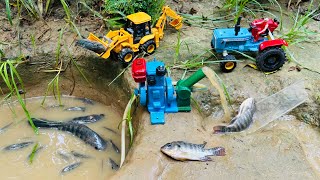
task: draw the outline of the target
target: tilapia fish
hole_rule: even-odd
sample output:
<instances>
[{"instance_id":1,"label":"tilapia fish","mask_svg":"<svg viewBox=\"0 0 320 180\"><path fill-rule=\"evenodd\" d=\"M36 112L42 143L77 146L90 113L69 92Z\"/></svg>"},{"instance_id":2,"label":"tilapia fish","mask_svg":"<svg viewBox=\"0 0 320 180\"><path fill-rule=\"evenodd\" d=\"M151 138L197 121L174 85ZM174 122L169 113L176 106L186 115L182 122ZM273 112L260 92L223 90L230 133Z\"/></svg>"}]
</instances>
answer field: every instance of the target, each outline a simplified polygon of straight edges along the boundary
<instances>
[{"instance_id":1,"label":"tilapia fish","mask_svg":"<svg viewBox=\"0 0 320 180\"><path fill-rule=\"evenodd\" d=\"M168 143L161 147L161 149L160 149L163 153L176 160L184 161L188 160L201 161L209 161L213 160L208 156L224 156L225 154L225 149L222 147L216 147L208 149L205 149L206 141L202 144L193 144L181 141L173 141L175 142Z\"/></svg>"},{"instance_id":2,"label":"tilapia fish","mask_svg":"<svg viewBox=\"0 0 320 180\"><path fill-rule=\"evenodd\" d=\"M104 118L106 116L103 114L92 114L94 115L84 116L74 118L70 121L68 122L71 122L79 124L84 124L93 123L98 121Z\"/></svg>"},{"instance_id":3,"label":"tilapia fish","mask_svg":"<svg viewBox=\"0 0 320 180\"><path fill-rule=\"evenodd\" d=\"M256 110L255 101L253 98L249 98L245 100L240 106L238 114L232 119L229 125L225 126L217 126L213 127L214 134L221 133L234 132L238 132L242 131L246 129L252 124L253 120L253 116Z\"/></svg>"},{"instance_id":4,"label":"tilapia fish","mask_svg":"<svg viewBox=\"0 0 320 180\"><path fill-rule=\"evenodd\" d=\"M54 128L62 131L66 131L69 132L78 137L85 142L93 147L97 150L105 150L107 146L107 142L98 134L92 130L88 127L82 124L80 124L69 122L58 122L41 119L32 118L33 122L36 127L43 128Z\"/></svg>"},{"instance_id":5,"label":"tilapia fish","mask_svg":"<svg viewBox=\"0 0 320 180\"><path fill-rule=\"evenodd\" d=\"M7 151L13 150L16 150L21 149L27 147L35 142L21 142L23 143L13 144L8 146L3 149Z\"/></svg>"}]
</instances>

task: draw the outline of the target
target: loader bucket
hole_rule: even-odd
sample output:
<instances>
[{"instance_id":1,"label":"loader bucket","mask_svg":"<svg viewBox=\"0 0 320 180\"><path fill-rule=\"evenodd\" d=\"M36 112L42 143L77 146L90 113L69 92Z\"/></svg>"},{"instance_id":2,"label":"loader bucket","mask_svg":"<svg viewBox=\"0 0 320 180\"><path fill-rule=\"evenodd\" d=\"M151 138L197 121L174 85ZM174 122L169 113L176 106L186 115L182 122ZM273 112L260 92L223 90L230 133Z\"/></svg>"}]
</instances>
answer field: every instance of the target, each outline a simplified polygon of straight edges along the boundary
<instances>
[{"instance_id":1,"label":"loader bucket","mask_svg":"<svg viewBox=\"0 0 320 180\"><path fill-rule=\"evenodd\" d=\"M174 19L174 20L170 22L170 25L174 27L174 28L178 30L181 29L182 25L182 19Z\"/></svg>"},{"instance_id":2,"label":"loader bucket","mask_svg":"<svg viewBox=\"0 0 320 180\"><path fill-rule=\"evenodd\" d=\"M89 33L89 35L87 39L91 41L93 41L97 42L101 44L107 49L108 47L108 43L105 42L100 39L93 34L91 33Z\"/></svg>"}]
</instances>

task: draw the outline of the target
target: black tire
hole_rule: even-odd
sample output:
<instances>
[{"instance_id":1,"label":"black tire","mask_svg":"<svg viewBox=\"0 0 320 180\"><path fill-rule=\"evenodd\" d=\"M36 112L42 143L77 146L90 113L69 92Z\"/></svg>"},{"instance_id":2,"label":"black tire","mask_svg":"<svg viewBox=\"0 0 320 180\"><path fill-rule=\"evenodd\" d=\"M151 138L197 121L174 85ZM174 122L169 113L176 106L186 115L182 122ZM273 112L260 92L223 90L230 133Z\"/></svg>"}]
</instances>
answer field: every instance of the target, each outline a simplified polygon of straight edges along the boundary
<instances>
[{"instance_id":1,"label":"black tire","mask_svg":"<svg viewBox=\"0 0 320 180\"><path fill-rule=\"evenodd\" d=\"M236 60L236 58L232 55L226 55L228 56L224 56L223 59L223 60L227 60L224 62L220 62L220 68L222 72L228 73L233 71L236 67L237 66L237 62L231 61L226 61L229 60Z\"/></svg>"},{"instance_id":2,"label":"black tire","mask_svg":"<svg viewBox=\"0 0 320 180\"><path fill-rule=\"evenodd\" d=\"M106 48L101 44L97 42L91 41L87 39L81 39L76 42L76 46L79 46L92 51L98 54L100 54L106 51Z\"/></svg>"},{"instance_id":3,"label":"black tire","mask_svg":"<svg viewBox=\"0 0 320 180\"><path fill-rule=\"evenodd\" d=\"M286 56L284 50L279 47L270 47L260 52L256 58L257 63L256 61L257 66L261 71L266 72L272 72L277 70L281 68L285 62L286 60Z\"/></svg>"},{"instance_id":4,"label":"black tire","mask_svg":"<svg viewBox=\"0 0 320 180\"><path fill-rule=\"evenodd\" d=\"M129 48L123 48L118 55L118 59L124 64L126 65L130 64L131 60L132 61L134 57L134 52Z\"/></svg>"},{"instance_id":5,"label":"black tire","mask_svg":"<svg viewBox=\"0 0 320 180\"><path fill-rule=\"evenodd\" d=\"M148 55L150 55L154 53L156 49L156 45L154 41L155 40L149 40L142 45L141 46L141 50L147 54Z\"/></svg>"}]
</instances>

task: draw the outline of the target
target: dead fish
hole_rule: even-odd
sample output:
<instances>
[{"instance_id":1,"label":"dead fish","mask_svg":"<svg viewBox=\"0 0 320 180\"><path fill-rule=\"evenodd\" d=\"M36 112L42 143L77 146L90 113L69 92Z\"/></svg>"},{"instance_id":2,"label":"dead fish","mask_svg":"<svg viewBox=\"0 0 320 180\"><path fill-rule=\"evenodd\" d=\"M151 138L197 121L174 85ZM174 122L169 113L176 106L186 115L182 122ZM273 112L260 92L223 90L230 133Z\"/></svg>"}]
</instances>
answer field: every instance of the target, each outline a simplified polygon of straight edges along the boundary
<instances>
[{"instance_id":1,"label":"dead fish","mask_svg":"<svg viewBox=\"0 0 320 180\"><path fill-rule=\"evenodd\" d=\"M203 161L209 161L213 160L208 156L224 156L225 154L225 149L222 147L216 147L208 149L205 149L206 141L202 144L193 144L181 141L173 141L175 142L168 143L161 147L161 152L176 160L184 161L188 160Z\"/></svg>"},{"instance_id":2,"label":"dead fish","mask_svg":"<svg viewBox=\"0 0 320 180\"><path fill-rule=\"evenodd\" d=\"M110 142L112 146L112 147L114 150L115 151L118 153L120 153L119 148L114 144L112 140L110 140Z\"/></svg>"},{"instance_id":3,"label":"dead fish","mask_svg":"<svg viewBox=\"0 0 320 180\"><path fill-rule=\"evenodd\" d=\"M1 128L0 129L0 134L1 134L7 130L13 123L12 122L7 125Z\"/></svg>"},{"instance_id":4,"label":"dead fish","mask_svg":"<svg viewBox=\"0 0 320 180\"><path fill-rule=\"evenodd\" d=\"M93 123L98 121L104 118L105 115L103 114L92 114L94 115L84 116L74 118L70 121L69 122L80 124L84 124Z\"/></svg>"},{"instance_id":5,"label":"dead fish","mask_svg":"<svg viewBox=\"0 0 320 180\"><path fill-rule=\"evenodd\" d=\"M63 110L66 111L81 111L83 112L87 109L84 107L71 107Z\"/></svg>"},{"instance_id":6,"label":"dead fish","mask_svg":"<svg viewBox=\"0 0 320 180\"><path fill-rule=\"evenodd\" d=\"M115 164L115 160L114 162L111 158L109 158L109 162L111 166L112 169L114 170L118 170L119 168L119 166L116 162Z\"/></svg>"},{"instance_id":7,"label":"dead fish","mask_svg":"<svg viewBox=\"0 0 320 180\"><path fill-rule=\"evenodd\" d=\"M30 142L32 141L28 142L24 142L16 144L10 145L4 148L4 150L8 151L12 150L16 150L21 149L27 147L35 142Z\"/></svg>"},{"instance_id":8,"label":"dead fish","mask_svg":"<svg viewBox=\"0 0 320 180\"><path fill-rule=\"evenodd\" d=\"M94 105L94 101L91 100L87 98L75 98L81 101L86 104Z\"/></svg>"},{"instance_id":9,"label":"dead fish","mask_svg":"<svg viewBox=\"0 0 320 180\"><path fill-rule=\"evenodd\" d=\"M109 131L115 134L118 134L116 131L112 129L107 127L102 127Z\"/></svg>"},{"instance_id":10,"label":"dead fish","mask_svg":"<svg viewBox=\"0 0 320 180\"><path fill-rule=\"evenodd\" d=\"M78 158L87 159L92 157L84 154L83 154L73 151L71 151L71 154L76 157Z\"/></svg>"},{"instance_id":11,"label":"dead fish","mask_svg":"<svg viewBox=\"0 0 320 180\"><path fill-rule=\"evenodd\" d=\"M70 171L75 169L81 165L82 163L83 162L78 162L67 166L61 170L61 174L63 174Z\"/></svg>"},{"instance_id":12,"label":"dead fish","mask_svg":"<svg viewBox=\"0 0 320 180\"><path fill-rule=\"evenodd\" d=\"M40 119L32 118L34 125L39 128L52 128L60 130L69 132L78 137L86 143L90 145L96 149L97 150L105 150L107 146L107 142L98 134L92 130L88 127L82 124L79 124L71 122L61 122L49 121L44 119Z\"/></svg>"},{"instance_id":13,"label":"dead fish","mask_svg":"<svg viewBox=\"0 0 320 180\"><path fill-rule=\"evenodd\" d=\"M238 115L234 117L231 121L229 125L225 126L217 126L213 127L214 134L220 133L233 132L239 132L246 129L252 124L253 120L253 116L256 110L255 102L254 98L248 98L241 104L239 110Z\"/></svg>"}]
</instances>

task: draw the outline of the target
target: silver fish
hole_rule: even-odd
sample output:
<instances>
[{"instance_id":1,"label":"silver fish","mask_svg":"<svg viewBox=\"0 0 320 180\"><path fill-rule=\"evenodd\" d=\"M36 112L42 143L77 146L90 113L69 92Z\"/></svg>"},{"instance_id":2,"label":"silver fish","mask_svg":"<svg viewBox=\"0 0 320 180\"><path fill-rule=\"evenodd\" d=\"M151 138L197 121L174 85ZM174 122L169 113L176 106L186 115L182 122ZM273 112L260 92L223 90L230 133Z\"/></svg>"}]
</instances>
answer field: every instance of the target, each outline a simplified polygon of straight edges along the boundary
<instances>
[{"instance_id":1,"label":"silver fish","mask_svg":"<svg viewBox=\"0 0 320 180\"><path fill-rule=\"evenodd\" d=\"M98 121L104 118L106 116L103 114L92 114L94 115L83 116L74 118L70 121L67 122L70 122L80 124L84 124L93 123Z\"/></svg>"},{"instance_id":2,"label":"silver fish","mask_svg":"<svg viewBox=\"0 0 320 180\"><path fill-rule=\"evenodd\" d=\"M66 153L62 151L58 151L58 155L62 157L64 160L68 161L70 158L70 156Z\"/></svg>"},{"instance_id":3,"label":"silver fish","mask_svg":"<svg viewBox=\"0 0 320 180\"><path fill-rule=\"evenodd\" d=\"M120 153L120 151L118 147L114 144L112 140L110 140L110 142L112 146L112 147L114 150L115 151L118 153Z\"/></svg>"},{"instance_id":4,"label":"silver fish","mask_svg":"<svg viewBox=\"0 0 320 180\"><path fill-rule=\"evenodd\" d=\"M91 100L87 98L75 98L81 101L86 104L94 105L94 101Z\"/></svg>"},{"instance_id":5,"label":"silver fish","mask_svg":"<svg viewBox=\"0 0 320 180\"><path fill-rule=\"evenodd\" d=\"M87 109L84 107L72 107L64 109L64 111L82 111L83 112Z\"/></svg>"},{"instance_id":6,"label":"silver fish","mask_svg":"<svg viewBox=\"0 0 320 180\"><path fill-rule=\"evenodd\" d=\"M208 156L224 156L225 154L225 149L222 147L216 147L208 149L205 149L206 141L202 144L193 144L181 141L173 141L175 142L168 143L161 147L161 152L176 160L184 161L188 160L201 161L209 161L213 160Z\"/></svg>"},{"instance_id":7,"label":"silver fish","mask_svg":"<svg viewBox=\"0 0 320 180\"><path fill-rule=\"evenodd\" d=\"M83 154L73 151L71 151L71 154L76 157L78 158L87 159L92 157L84 154Z\"/></svg>"},{"instance_id":8,"label":"silver fish","mask_svg":"<svg viewBox=\"0 0 320 180\"><path fill-rule=\"evenodd\" d=\"M4 150L8 151L12 150L16 150L21 149L27 147L35 142L30 142L32 141L28 142L24 142L16 144L10 145L4 148Z\"/></svg>"},{"instance_id":9,"label":"silver fish","mask_svg":"<svg viewBox=\"0 0 320 180\"><path fill-rule=\"evenodd\" d=\"M1 134L7 130L13 123L12 122L7 125L1 128L0 129L0 134Z\"/></svg>"},{"instance_id":10,"label":"silver fish","mask_svg":"<svg viewBox=\"0 0 320 180\"><path fill-rule=\"evenodd\" d=\"M82 163L83 162L78 162L67 166L61 170L61 174L63 174L70 171L75 169L81 165Z\"/></svg>"},{"instance_id":11,"label":"silver fish","mask_svg":"<svg viewBox=\"0 0 320 180\"><path fill-rule=\"evenodd\" d=\"M214 134L220 133L233 132L238 132L242 131L246 129L252 124L253 120L253 116L256 110L255 101L253 98L249 98L245 100L240 106L238 114L232 119L229 125L225 126L217 126L213 127Z\"/></svg>"},{"instance_id":12,"label":"silver fish","mask_svg":"<svg viewBox=\"0 0 320 180\"><path fill-rule=\"evenodd\" d=\"M114 161L110 158L109 157L109 162L111 166L112 169L114 170L118 170L119 169L119 165L114 162L116 161Z\"/></svg>"}]
</instances>

